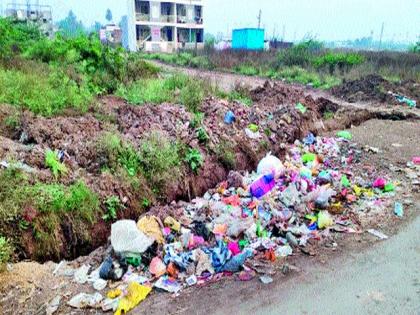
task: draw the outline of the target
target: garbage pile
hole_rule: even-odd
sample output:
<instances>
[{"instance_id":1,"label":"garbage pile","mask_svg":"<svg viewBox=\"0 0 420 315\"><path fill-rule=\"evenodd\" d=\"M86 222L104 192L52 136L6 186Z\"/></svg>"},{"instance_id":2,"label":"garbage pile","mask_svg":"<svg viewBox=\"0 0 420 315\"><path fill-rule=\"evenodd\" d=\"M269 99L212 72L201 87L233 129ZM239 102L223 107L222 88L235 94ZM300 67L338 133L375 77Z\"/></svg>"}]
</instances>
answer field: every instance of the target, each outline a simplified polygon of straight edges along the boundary
<instances>
[{"instance_id":1,"label":"garbage pile","mask_svg":"<svg viewBox=\"0 0 420 315\"><path fill-rule=\"evenodd\" d=\"M73 276L78 283L91 282L95 290L107 292L105 298L98 292L93 294L81 293L73 297L67 304L74 307L94 307L120 314L130 310L147 297L152 290L169 292L176 294L184 288L216 281L227 275L234 275L240 280L247 281L259 275L262 283L271 283L273 271L272 262L299 252L309 253L310 243L331 238L331 233L357 233L362 232L352 213L385 204L393 195L396 184L384 178L370 178L356 167L362 153L350 140L352 134L341 131L336 138L317 137L311 134L291 146L283 162L269 154L260 161L256 172L243 174L232 171L227 180L201 197L189 203L179 203L182 215L178 217L168 216L162 217L146 214L137 221L123 220L113 223L111 231L112 250L98 268L88 275L89 266L81 266ZM375 229L371 234L381 235Z\"/></svg>"}]
</instances>

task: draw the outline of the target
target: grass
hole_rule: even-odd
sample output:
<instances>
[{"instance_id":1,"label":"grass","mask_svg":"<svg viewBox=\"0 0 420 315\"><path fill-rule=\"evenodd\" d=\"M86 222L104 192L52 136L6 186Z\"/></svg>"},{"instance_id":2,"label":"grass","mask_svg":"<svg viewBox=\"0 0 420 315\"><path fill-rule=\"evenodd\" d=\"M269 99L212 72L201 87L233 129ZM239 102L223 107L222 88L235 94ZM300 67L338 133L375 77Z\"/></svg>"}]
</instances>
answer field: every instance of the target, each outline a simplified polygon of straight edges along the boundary
<instances>
[{"instance_id":1,"label":"grass","mask_svg":"<svg viewBox=\"0 0 420 315\"><path fill-rule=\"evenodd\" d=\"M118 211L123 209L125 208L123 204L121 202L118 196L109 196L105 201L106 212L104 216L102 218L106 221L112 221L117 219L117 215Z\"/></svg>"},{"instance_id":2,"label":"grass","mask_svg":"<svg viewBox=\"0 0 420 315\"><path fill-rule=\"evenodd\" d=\"M111 169L115 171L119 168L121 168L125 170L129 176L134 177L139 173L140 169L140 162L138 154L135 148L128 142L122 140L118 134L110 132L106 132L99 137L97 144L97 154L103 159L102 167L106 169Z\"/></svg>"},{"instance_id":3,"label":"grass","mask_svg":"<svg viewBox=\"0 0 420 315\"><path fill-rule=\"evenodd\" d=\"M46 116L51 116L61 113L64 109L71 108L81 112L86 112L93 97L86 84L79 85L59 70L51 70L27 72L26 71L13 69L8 70L0 68L0 103L4 103L9 104L32 111L32 112Z\"/></svg>"},{"instance_id":4,"label":"grass","mask_svg":"<svg viewBox=\"0 0 420 315\"><path fill-rule=\"evenodd\" d=\"M98 196L81 181L66 186L56 183L49 184L31 181L24 173L12 168L0 171L0 182L9 183L5 185L0 185L0 234L7 238L12 243L20 243L22 230L31 230L37 241L34 246L36 247L37 258L44 260L48 258L59 258L62 241L59 233L63 225L70 224L74 236L80 243L92 238L87 232L89 227L94 225L100 212Z\"/></svg>"},{"instance_id":5,"label":"grass","mask_svg":"<svg viewBox=\"0 0 420 315\"><path fill-rule=\"evenodd\" d=\"M172 142L163 134L155 132L152 132L143 139L138 152L141 166L143 171L143 174L152 188L158 192L162 191L169 183L177 179L181 174L181 160L179 152L179 148L177 144Z\"/></svg>"},{"instance_id":6,"label":"grass","mask_svg":"<svg viewBox=\"0 0 420 315\"><path fill-rule=\"evenodd\" d=\"M344 79L358 79L363 76L378 73L395 81L408 80L420 81L420 55L417 49L412 49L412 52L372 51L354 51L335 49L326 49L321 42L310 40L295 45L291 48L278 51L245 51L229 50L219 51L207 49L197 55L192 52L185 52L181 54L168 55L162 54L142 54L141 57L147 59L155 59L171 64L206 69L219 70L239 73L245 75L266 77L274 79L284 79L290 82L296 82L306 84L311 84L316 87L328 88L338 84ZM294 74L296 68L300 69L299 75Z\"/></svg>"},{"instance_id":7,"label":"grass","mask_svg":"<svg viewBox=\"0 0 420 315\"><path fill-rule=\"evenodd\" d=\"M223 140L215 147L214 151L218 159L222 164L224 166L229 169L235 169L236 165L236 158L234 148L228 141Z\"/></svg>"},{"instance_id":8,"label":"grass","mask_svg":"<svg viewBox=\"0 0 420 315\"><path fill-rule=\"evenodd\" d=\"M152 104L160 104L166 102L179 103L185 106L190 111L194 113L198 111L203 99L206 94L206 90L203 83L192 79L185 75L181 74L174 74L162 79L146 79L135 82L127 87L123 86L117 91L117 95L121 96L131 104L135 105Z\"/></svg>"}]
</instances>

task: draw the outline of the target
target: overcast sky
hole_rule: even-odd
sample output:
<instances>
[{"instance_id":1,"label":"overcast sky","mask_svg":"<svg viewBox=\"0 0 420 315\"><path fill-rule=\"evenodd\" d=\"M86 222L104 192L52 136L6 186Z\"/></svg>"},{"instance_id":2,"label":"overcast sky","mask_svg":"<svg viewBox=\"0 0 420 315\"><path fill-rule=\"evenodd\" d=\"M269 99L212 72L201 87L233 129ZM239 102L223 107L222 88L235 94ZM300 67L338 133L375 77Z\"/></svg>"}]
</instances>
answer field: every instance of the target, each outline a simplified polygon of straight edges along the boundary
<instances>
[{"instance_id":1,"label":"overcast sky","mask_svg":"<svg viewBox=\"0 0 420 315\"><path fill-rule=\"evenodd\" d=\"M256 27L258 11L262 9L262 24L266 29L266 33L270 38L275 32L281 39L284 27L286 40L300 40L306 33L323 40L331 40L352 39L369 36L372 30L375 39L379 38L382 23L384 22L384 39L406 40L415 41L420 34L420 0L262 0L205 0L205 19L206 31L213 34L230 32L232 28L247 27ZM42 3L47 3L53 5L53 13L56 20L65 17L71 8L87 26L97 20L104 23L106 9L110 8L113 13L115 22L119 22L121 16L126 13L127 0L38 0ZM4 7L14 0L0 0ZM26 2L23 0L17 0L17 2Z\"/></svg>"}]
</instances>

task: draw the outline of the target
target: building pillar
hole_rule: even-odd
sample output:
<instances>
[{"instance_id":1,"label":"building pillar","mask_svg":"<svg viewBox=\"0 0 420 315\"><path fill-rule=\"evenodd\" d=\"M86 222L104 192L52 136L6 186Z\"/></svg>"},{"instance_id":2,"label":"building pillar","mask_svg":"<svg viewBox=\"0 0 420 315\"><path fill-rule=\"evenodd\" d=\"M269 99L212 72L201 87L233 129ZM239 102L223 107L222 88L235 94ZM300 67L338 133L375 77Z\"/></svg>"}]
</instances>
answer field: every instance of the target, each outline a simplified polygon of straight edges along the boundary
<instances>
[{"instance_id":1,"label":"building pillar","mask_svg":"<svg viewBox=\"0 0 420 315\"><path fill-rule=\"evenodd\" d=\"M136 32L136 19L135 4L135 0L127 0L127 12L126 21L127 21L126 25L123 25L123 36L125 39L125 48L131 51L137 51L138 49L137 45Z\"/></svg>"}]
</instances>

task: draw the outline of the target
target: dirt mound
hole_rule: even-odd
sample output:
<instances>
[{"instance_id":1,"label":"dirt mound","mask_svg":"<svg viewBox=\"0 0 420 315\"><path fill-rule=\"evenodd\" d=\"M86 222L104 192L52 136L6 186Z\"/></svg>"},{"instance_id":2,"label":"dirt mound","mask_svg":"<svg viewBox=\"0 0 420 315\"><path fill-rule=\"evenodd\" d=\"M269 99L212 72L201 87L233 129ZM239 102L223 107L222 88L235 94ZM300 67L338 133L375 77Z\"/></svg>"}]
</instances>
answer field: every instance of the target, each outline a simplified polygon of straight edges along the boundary
<instances>
[{"instance_id":1,"label":"dirt mound","mask_svg":"<svg viewBox=\"0 0 420 315\"><path fill-rule=\"evenodd\" d=\"M399 84L388 81L378 75L369 75L357 80L345 82L339 86L332 88L332 94L345 100L351 103L360 102L375 102L393 104L398 104L398 101L391 95L388 92L396 93L413 99L419 102L420 96L419 86L415 82L409 81L404 81Z\"/></svg>"},{"instance_id":2,"label":"dirt mound","mask_svg":"<svg viewBox=\"0 0 420 315\"><path fill-rule=\"evenodd\" d=\"M21 113L14 128L0 128L0 161L19 161L34 171L30 174L31 182L58 183L66 186L82 181L97 195L101 204L101 210L89 226L75 230L76 223L62 217L53 232L59 241L54 250L43 252L43 241L36 238L35 227L41 228L47 223L38 221L45 215L41 213L31 225L22 230L17 228L22 221L23 212L12 218L10 223L0 225L0 234L13 239L19 249L19 257L36 258L41 260L71 258L90 251L104 242L109 234L110 222L103 221L102 216L107 209L105 202L110 196L117 196L124 206L117 213L118 219L127 218L136 219L152 206L161 206L175 200L188 200L205 192L227 178L230 169L247 170L254 169L261 158L270 151L279 156L284 154L284 145L304 136L309 132L317 133L323 129L322 113L335 105L322 99L316 100L293 88L267 82L263 87L251 92L255 104L249 107L237 102L232 102L208 97L201 106L202 117L198 119L181 106L172 104L135 106L128 105L120 99L113 97L103 98L97 109L83 116L43 118L27 112ZM107 159L98 145L105 134L113 134L137 150L141 148L142 142L153 130L185 150L193 148L199 151L204 161L203 166L194 173L182 156L180 172L170 174L170 179L158 193L152 182L141 172L131 178L123 168L107 170ZM66 175L56 179L45 165L45 153L47 149L58 150L64 153L63 162L69 171ZM0 125L4 127L4 120L10 116L10 107L2 107ZM224 123L227 111L232 111L237 119L231 124ZM27 200L26 209L33 208L32 200ZM206 135L206 139L200 138L200 133ZM303 108L296 107L296 103L301 103Z\"/></svg>"}]
</instances>

